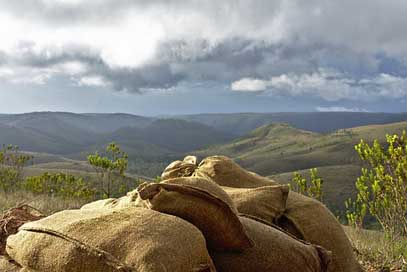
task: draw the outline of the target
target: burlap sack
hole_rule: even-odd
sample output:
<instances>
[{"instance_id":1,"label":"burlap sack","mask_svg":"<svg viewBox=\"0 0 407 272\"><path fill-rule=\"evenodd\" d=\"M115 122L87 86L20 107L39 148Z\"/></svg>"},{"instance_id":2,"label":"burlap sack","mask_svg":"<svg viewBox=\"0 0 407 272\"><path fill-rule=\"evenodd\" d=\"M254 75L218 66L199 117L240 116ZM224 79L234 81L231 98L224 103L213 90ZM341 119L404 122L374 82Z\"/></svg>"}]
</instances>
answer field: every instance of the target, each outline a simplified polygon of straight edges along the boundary
<instances>
[{"instance_id":1,"label":"burlap sack","mask_svg":"<svg viewBox=\"0 0 407 272\"><path fill-rule=\"evenodd\" d=\"M9 237L7 243L7 251L12 258L25 267L43 272L47 271L74 272L93 271L91 272L128 271L156 272L161 271L215 271L211 260L206 249L205 239L197 228L182 219L143 208L127 208L119 210L106 210L102 209L88 210L69 210L60 212L41 220L23 225L17 234Z\"/></svg>"},{"instance_id":2,"label":"burlap sack","mask_svg":"<svg viewBox=\"0 0 407 272\"><path fill-rule=\"evenodd\" d=\"M216 267L217 271L224 271L243 272L250 271L287 272L326 272L330 261L330 253L323 249L300 241L275 228L248 218L241 217L241 220L249 235L253 240L255 246L240 253L222 252L210 252Z\"/></svg>"},{"instance_id":3,"label":"burlap sack","mask_svg":"<svg viewBox=\"0 0 407 272\"><path fill-rule=\"evenodd\" d=\"M360 266L354 256L351 244L341 225L330 211L320 202L292 191L290 191L287 201L285 214L281 217L279 225L283 228L300 238L325 248L333 253L332 269L328 271L342 272L351 272L362 271Z\"/></svg>"},{"instance_id":4,"label":"burlap sack","mask_svg":"<svg viewBox=\"0 0 407 272\"><path fill-rule=\"evenodd\" d=\"M222 187L233 201L239 213L246 214L258 217L270 223L275 223L278 218L284 213L286 206L286 202L288 195L289 189L287 185L273 185L269 186L264 186L256 188L240 188Z\"/></svg>"},{"instance_id":5,"label":"burlap sack","mask_svg":"<svg viewBox=\"0 0 407 272\"><path fill-rule=\"evenodd\" d=\"M152 209L161 212L177 216L186 220L195 225L204 234L209 248L217 250L242 250L251 247L251 241L247 235L237 215L237 211L233 204L233 202L224 190L217 184L209 180L201 178L186 177L184 178L171 179L157 184L146 184L142 185L138 188L140 197L144 200L147 206Z\"/></svg>"},{"instance_id":6,"label":"burlap sack","mask_svg":"<svg viewBox=\"0 0 407 272\"><path fill-rule=\"evenodd\" d=\"M138 197L138 193L137 190L134 190L129 192L124 196L120 198L112 198L94 201L84 205L81 208L81 210L98 209L120 209L130 207L143 207L143 204Z\"/></svg>"},{"instance_id":7,"label":"burlap sack","mask_svg":"<svg viewBox=\"0 0 407 272\"><path fill-rule=\"evenodd\" d=\"M166 167L161 176L162 181L163 180L180 177L187 177L191 176L197 167L197 158L194 156L186 156L183 161L175 161Z\"/></svg>"},{"instance_id":8,"label":"burlap sack","mask_svg":"<svg viewBox=\"0 0 407 272\"><path fill-rule=\"evenodd\" d=\"M19 265L12 260L5 256L0 256L0 271L3 272L20 272L21 268Z\"/></svg>"},{"instance_id":9,"label":"burlap sack","mask_svg":"<svg viewBox=\"0 0 407 272\"><path fill-rule=\"evenodd\" d=\"M200 177L209 178L218 184L223 186L241 188L254 188L262 186L273 185L278 185L276 182L248 171L242 168L232 160L230 158L223 156L211 156L213 157L208 157L201 161L198 167L194 172L193 176Z\"/></svg>"},{"instance_id":10,"label":"burlap sack","mask_svg":"<svg viewBox=\"0 0 407 272\"><path fill-rule=\"evenodd\" d=\"M34 208L28 205L21 205L10 209L1 214L0 215L0 255L5 255L6 241L9 235L17 233L19 227L25 223L33 221L38 220L44 217L42 213Z\"/></svg>"}]
</instances>

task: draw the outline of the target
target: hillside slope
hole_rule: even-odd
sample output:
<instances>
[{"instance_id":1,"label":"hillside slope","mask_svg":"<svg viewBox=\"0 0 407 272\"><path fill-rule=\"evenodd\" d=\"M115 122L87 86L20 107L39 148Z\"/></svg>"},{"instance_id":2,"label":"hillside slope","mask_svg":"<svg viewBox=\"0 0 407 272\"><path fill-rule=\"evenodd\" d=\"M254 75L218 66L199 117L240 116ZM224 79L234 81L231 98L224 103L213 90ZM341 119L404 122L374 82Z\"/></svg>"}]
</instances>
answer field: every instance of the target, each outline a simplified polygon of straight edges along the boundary
<instances>
[{"instance_id":1,"label":"hillside slope","mask_svg":"<svg viewBox=\"0 0 407 272\"><path fill-rule=\"evenodd\" d=\"M246 136L225 145L220 145L204 150L197 152L200 156L205 156L217 154L226 155L236 159L242 166L263 175L270 175L315 167L351 164L359 164L360 162L357 154L354 150L354 146L362 139L369 141L376 139L384 141L386 133L399 133L403 130L407 130L407 122L401 122L384 125L375 125L359 127L343 130L339 130L333 133L327 134L320 134L297 129L287 124L277 124L267 125L257 129Z\"/></svg>"},{"instance_id":2,"label":"hillside slope","mask_svg":"<svg viewBox=\"0 0 407 272\"><path fill-rule=\"evenodd\" d=\"M219 114L205 114L187 115L175 116L178 118L202 123L212 127L218 130L242 136L259 127L274 122L280 122L287 123L297 128L322 133L326 133L335 131L339 129L375 124L384 124L405 121L407 121L407 113L377 113L355 112L307 112L303 113L299 112L284 112L280 113L241 113Z\"/></svg>"}]
</instances>

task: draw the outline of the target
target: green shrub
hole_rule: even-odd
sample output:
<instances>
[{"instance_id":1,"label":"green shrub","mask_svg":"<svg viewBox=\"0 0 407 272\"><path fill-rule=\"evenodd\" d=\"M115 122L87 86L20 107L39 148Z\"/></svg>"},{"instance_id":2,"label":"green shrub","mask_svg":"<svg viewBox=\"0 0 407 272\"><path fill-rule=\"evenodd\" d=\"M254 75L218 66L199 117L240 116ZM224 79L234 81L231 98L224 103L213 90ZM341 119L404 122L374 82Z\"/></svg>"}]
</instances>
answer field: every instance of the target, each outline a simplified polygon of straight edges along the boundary
<instances>
[{"instance_id":1,"label":"green shrub","mask_svg":"<svg viewBox=\"0 0 407 272\"><path fill-rule=\"evenodd\" d=\"M309 181L300 174L297 172L295 172L293 177L289 185L291 190L295 191L304 195L311 197L320 201L322 201L323 197L322 184L323 186L323 179L319 177L318 176L317 168L314 168L310 169L310 181Z\"/></svg>"},{"instance_id":2,"label":"green shrub","mask_svg":"<svg viewBox=\"0 0 407 272\"><path fill-rule=\"evenodd\" d=\"M55 196L65 198L75 198L86 199L88 200L94 198L95 194L95 190L88 187L88 183L82 178L78 178L74 176L68 174L60 173L53 174L46 172L40 176L36 176L28 177L23 184L23 188L28 191L38 194L46 194L50 196Z\"/></svg>"},{"instance_id":3,"label":"green shrub","mask_svg":"<svg viewBox=\"0 0 407 272\"><path fill-rule=\"evenodd\" d=\"M105 198L108 198L112 196L113 184L118 177L123 178L126 170L128 166L128 155L119 148L121 147L113 142L106 147L105 151L106 155L102 156L97 152L87 157L89 164L93 167L98 177L98 181L100 182L100 186L102 193Z\"/></svg>"},{"instance_id":4,"label":"green shrub","mask_svg":"<svg viewBox=\"0 0 407 272\"><path fill-rule=\"evenodd\" d=\"M0 188L5 192L13 191L18 188L22 179L23 169L26 164L31 161L33 157L28 155L20 154L18 146L10 145L3 145L0 151Z\"/></svg>"},{"instance_id":5,"label":"green shrub","mask_svg":"<svg viewBox=\"0 0 407 272\"><path fill-rule=\"evenodd\" d=\"M383 147L376 139L371 146L362 140L354 147L362 160L367 164L367 168L362 168L362 175L356 180L356 187L358 192L357 197L354 201L348 201L347 204L348 209L347 214L348 220L351 225L357 225L362 226L364 216L368 212L377 219L383 229L390 237L407 236L407 140L406 133L404 130L401 135L386 135L387 146Z\"/></svg>"}]
</instances>

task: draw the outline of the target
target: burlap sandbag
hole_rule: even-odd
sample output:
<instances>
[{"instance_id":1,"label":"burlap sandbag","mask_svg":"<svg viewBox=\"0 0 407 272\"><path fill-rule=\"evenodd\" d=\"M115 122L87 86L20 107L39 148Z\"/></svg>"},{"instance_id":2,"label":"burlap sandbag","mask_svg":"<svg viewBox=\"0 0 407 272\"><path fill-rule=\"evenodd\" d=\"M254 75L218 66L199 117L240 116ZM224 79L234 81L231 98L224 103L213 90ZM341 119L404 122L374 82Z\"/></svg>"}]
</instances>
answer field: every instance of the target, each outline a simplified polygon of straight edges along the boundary
<instances>
[{"instance_id":1,"label":"burlap sandbag","mask_svg":"<svg viewBox=\"0 0 407 272\"><path fill-rule=\"evenodd\" d=\"M322 246L333 253L332 269L328 271L342 272L351 272L362 271L353 253L353 249L349 240L341 225L332 213L320 202L292 191L290 191L288 196L285 214L281 217L279 225L283 228L300 238L315 244Z\"/></svg>"},{"instance_id":2,"label":"burlap sandbag","mask_svg":"<svg viewBox=\"0 0 407 272\"><path fill-rule=\"evenodd\" d=\"M272 185L270 186L264 186L256 188L240 188L222 187L227 193L233 201L239 213L247 214L258 217L270 223L275 223L278 218L284 213L286 206L286 202L288 195L289 189L287 185Z\"/></svg>"},{"instance_id":3,"label":"burlap sandbag","mask_svg":"<svg viewBox=\"0 0 407 272\"><path fill-rule=\"evenodd\" d=\"M162 181L163 180L180 177L188 177L192 175L197 167L197 158L194 156L187 156L182 160L184 161L175 161L166 167L161 176Z\"/></svg>"},{"instance_id":4,"label":"burlap sandbag","mask_svg":"<svg viewBox=\"0 0 407 272\"><path fill-rule=\"evenodd\" d=\"M143 208L127 208L119 210L105 210L101 209L89 210L69 210L60 212L41 220L23 225L17 234L9 237L7 243L7 251L11 257L23 266L43 272L47 271L76 272L93 271L91 272L128 271L154 272L159 271L214 271L213 264L206 249L205 239L197 228L182 219Z\"/></svg>"},{"instance_id":5,"label":"burlap sandbag","mask_svg":"<svg viewBox=\"0 0 407 272\"><path fill-rule=\"evenodd\" d=\"M20 272L21 268L19 265L12 260L5 256L0 256L0 271L3 272Z\"/></svg>"},{"instance_id":6,"label":"burlap sandbag","mask_svg":"<svg viewBox=\"0 0 407 272\"><path fill-rule=\"evenodd\" d=\"M137 190L134 190L129 192L124 196L120 198L112 198L94 201L84 205L81 208L81 210L98 209L120 209L130 207L143 207L143 204L138 197L138 193Z\"/></svg>"},{"instance_id":7,"label":"burlap sandbag","mask_svg":"<svg viewBox=\"0 0 407 272\"><path fill-rule=\"evenodd\" d=\"M326 272L330 262L330 253L322 248L311 245L298 240L277 229L249 218L241 217L241 220L249 235L253 240L255 246L240 253L222 252L210 252L216 267L217 271L231 271L236 272L257 271L280 272Z\"/></svg>"},{"instance_id":8,"label":"burlap sandbag","mask_svg":"<svg viewBox=\"0 0 407 272\"><path fill-rule=\"evenodd\" d=\"M200 177L209 178L218 184L223 186L241 188L253 188L257 187L270 185L274 185L279 184L274 181L245 170L228 157L222 156L213 156L203 159L194 173L193 176Z\"/></svg>"},{"instance_id":9,"label":"burlap sandbag","mask_svg":"<svg viewBox=\"0 0 407 272\"><path fill-rule=\"evenodd\" d=\"M42 213L36 209L28 205L23 204L23 205L18 206L10 209L1 214L0 215L0 255L6 255L5 249L6 247L6 241L9 235L17 233L19 227L25 223L33 221L38 220L44 217Z\"/></svg>"},{"instance_id":10,"label":"burlap sandbag","mask_svg":"<svg viewBox=\"0 0 407 272\"><path fill-rule=\"evenodd\" d=\"M209 248L217 250L242 250L251 247L251 241L247 235L237 215L237 211L233 204L233 202L224 190L217 184L209 180L201 178L185 177L183 178L170 179L158 184L146 184L142 185L138 188L140 197L144 200L147 206L152 209L161 212L174 215L182 218L192 223L204 234Z\"/></svg>"}]
</instances>

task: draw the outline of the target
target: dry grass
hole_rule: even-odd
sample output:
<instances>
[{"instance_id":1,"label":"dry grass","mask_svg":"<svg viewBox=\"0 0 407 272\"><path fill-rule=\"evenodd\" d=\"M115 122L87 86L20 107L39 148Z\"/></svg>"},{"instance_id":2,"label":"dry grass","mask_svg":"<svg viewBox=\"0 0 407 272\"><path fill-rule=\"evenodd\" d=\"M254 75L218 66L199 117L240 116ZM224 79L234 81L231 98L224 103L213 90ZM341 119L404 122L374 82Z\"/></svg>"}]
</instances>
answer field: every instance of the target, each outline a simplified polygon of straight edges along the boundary
<instances>
[{"instance_id":1,"label":"dry grass","mask_svg":"<svg viewBox=\"0 0 407 272\"><path fill-rule=\"evenodd\" d=\"M382 232L366 230L359 230L349 227L345 227L345 230L353 244L358 258L360 262L368 272L379 271L383 272L392 271L407 271L407 238L391 239L387 238Z\"/></svg>"},{"instance_id":2,"label":"dry grass","mask_svg":"<svg viewBox=\"0 0 407 272\"><path fill-rule=\"evenodd\" d=\"M53 197L45 195L38 195L23 191L17 191L19 192L5 193L0 191L0 213L14 207L18 206L22 204L27 204L41 211L45 214L48 215L61 210L78 208L87 202L86 201L73 199L64 199L57 197Z\"/></svg>"}]
</instances>

